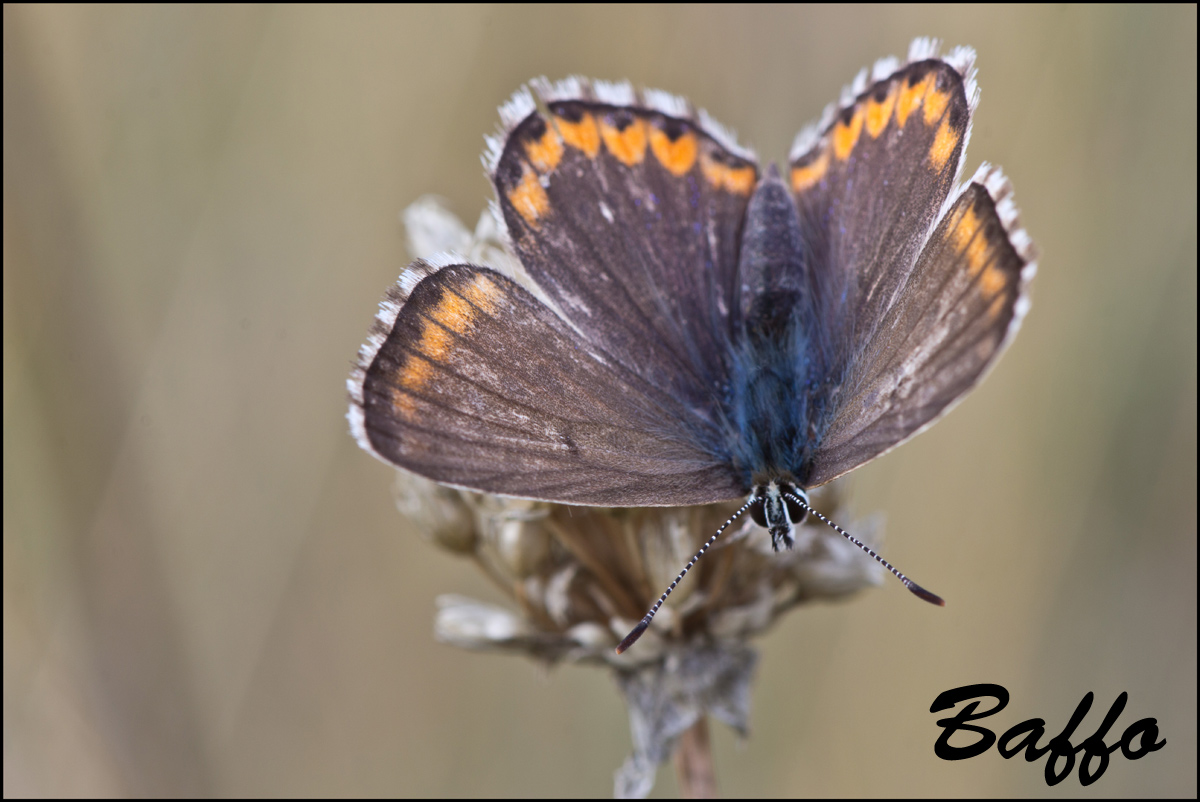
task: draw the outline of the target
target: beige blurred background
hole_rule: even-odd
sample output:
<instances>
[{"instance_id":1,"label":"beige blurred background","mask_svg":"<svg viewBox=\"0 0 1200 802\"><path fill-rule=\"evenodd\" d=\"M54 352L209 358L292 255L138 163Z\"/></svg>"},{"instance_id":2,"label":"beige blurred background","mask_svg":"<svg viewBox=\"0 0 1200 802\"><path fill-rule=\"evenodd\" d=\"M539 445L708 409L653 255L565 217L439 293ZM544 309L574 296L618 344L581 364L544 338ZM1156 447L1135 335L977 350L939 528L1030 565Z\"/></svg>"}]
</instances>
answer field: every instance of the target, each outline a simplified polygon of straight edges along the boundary
<instances>
[{"instance_id":1,"label":"beige blurred background","mask_svg":"<svg viewBox=\"0 0 1200 802\"><path fill-rule=\"evenodd\" d=\"M1063 796L1194 796L1197 792L1196 7L1181 8L149 8L4 7L4 794L9 795L606 795L630 745L626 712L606 671L569 665L546 674L520 658L457 651L432 639L434 597L448 591L497 600L479 572L428 545L398 517L390 498L391 471L359 450L346 432L344 381L383 291L408 261L398 213L425 192L444 195L471 226L491 193L478 159L500 103L528 77L577 73L663 88L691 97L768 158L784 159L792 137L864 66L926 34L978 48L982 99L966 167L997 161L1012 177L1025 224L1043 253L1031 313L1019 338L983 386L932 431L854 475L855 510L887 513L887 556L949 601L944 611L918 604L893 581L846 603L796 611L762 641L751 738L740 748L731 732L714 724L717 777L726 795L1044 795L1043 766L987 755L955 764L935 758L934 696L964 683L1000 682L1013 694L995 729L1041 716L1055 735L1087 690L1098 698L1075 743L1091 732L1120 691L1130 700L1109 741L1137 718L1156 717L1168 746L1133 764L1117 755L1100 782L1084 790L1074 775L1052 792ZM654 793L670 796L678 789L667 767Z\"/></svg>"}]
</instances>

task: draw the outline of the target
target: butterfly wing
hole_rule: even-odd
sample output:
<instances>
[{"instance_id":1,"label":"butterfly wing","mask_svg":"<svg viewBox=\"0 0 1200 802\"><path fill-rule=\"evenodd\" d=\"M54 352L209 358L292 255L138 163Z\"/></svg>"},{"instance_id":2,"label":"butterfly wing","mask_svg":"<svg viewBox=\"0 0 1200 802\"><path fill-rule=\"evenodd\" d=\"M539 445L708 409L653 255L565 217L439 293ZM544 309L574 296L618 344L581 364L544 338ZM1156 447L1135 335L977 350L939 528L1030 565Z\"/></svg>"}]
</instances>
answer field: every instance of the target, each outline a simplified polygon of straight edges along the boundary
<instances>
[{"instance_id":1,"label":"butterfly wing","mask_svg":"<svg viewBox=\"0 0 1200 802\"><path fill-rule=\"evenodd\" d=\"M679 400L598 353L586 339L520 285L495 271L460 263L439 268L419 261L405 274L382 306L375 329L349 382L351 428L362 446L383 460L443 483L486 492L569 503L616 506L692 504L737 497L743 492L725 466L696 445L696 435L682 423L690 413Z\"/></svg>"},{"instance_id":2,"label":"butterfly wing","mask_svg":"<svg viewBox=\"0 0 1200 802\"><path fill-rule=\"evenodd\" d=\"M736 279L739 235L747 204L759 175L752 157L702 113L696 115L683 100L660 92L635 93L628 85L591 84L574 78L556 85L534 84L543 113L530 95L519 95L501 112L510 133L493 143L491 163L500 212L513 246L530 277L567 321L614 361L684 399L709 420L720 408L717 392L727 372L730 303Z\"/></svg>"},{"instance_id":3,"label":"butterfly wing","mask_svg":"<svg viewBox=\"0 0 1200 802\"><path fill-rule=\"evenodd\" d=\"M749 490L728 465L719 393L726 369L729 305L737 268L737 245L742 217L758 173L751 158L709 121L672 96L574 80L520 91L501 111L504 134L491 142L487 163L497 191L497 213L537 295L496 272L463 264L414 265L382 306L379 322L351 380L351 426L362 445L384 460L443 483L494 493L568 503L621 506L698 504L737 498Z\"/></svg>"},{"instance_id":4,"label":"butterfly wing","mask_svg":"<svg viewBox=\"0 0 1200 802\"><path fill-rule=\"evenodd\" d=\"M974 52L965 47L937 59L935 42L917 40L904 67L888 59L876 65L869 87L864 72L825 123L798 137L789 176L813 263L824 267L809 274L816 319L811 334L837 378L827 418L821 422L820 440L800 478L806 486L820 485L885 452L927 427L977 384L1015 332L1028 303L1026 287L1034 272L1032 245L1019 225L1010 187L999 171L985 165L968 184L955 190L977 96L974 80Z\"/></svg>"}]
</instances>

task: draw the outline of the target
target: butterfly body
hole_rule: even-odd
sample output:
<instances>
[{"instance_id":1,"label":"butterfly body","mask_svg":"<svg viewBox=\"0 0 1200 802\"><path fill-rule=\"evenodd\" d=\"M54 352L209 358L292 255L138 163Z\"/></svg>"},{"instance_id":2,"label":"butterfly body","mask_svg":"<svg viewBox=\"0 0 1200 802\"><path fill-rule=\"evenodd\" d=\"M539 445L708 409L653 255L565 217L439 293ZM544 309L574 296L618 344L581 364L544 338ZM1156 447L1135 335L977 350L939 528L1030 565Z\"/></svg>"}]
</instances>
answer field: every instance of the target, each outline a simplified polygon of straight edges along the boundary
<instances>
[{"instance_id":1,"label":"butterfly body","mask_svg":"<svg viewBox=\"0 0 1200 802\"><path fill-rule=\"evenodd\" d=\"M828 422L828 403L834 396L838 380L835 356L822 341L820 318L805 280L805 249L796 206L773 164L749 201L739 260L738 314L733 320L730 352L732 356L725 410L732 423L728 458L740 471L746 490L778 479L801 484L819 445L820 436Z\"/></svg>"}]
</instances>

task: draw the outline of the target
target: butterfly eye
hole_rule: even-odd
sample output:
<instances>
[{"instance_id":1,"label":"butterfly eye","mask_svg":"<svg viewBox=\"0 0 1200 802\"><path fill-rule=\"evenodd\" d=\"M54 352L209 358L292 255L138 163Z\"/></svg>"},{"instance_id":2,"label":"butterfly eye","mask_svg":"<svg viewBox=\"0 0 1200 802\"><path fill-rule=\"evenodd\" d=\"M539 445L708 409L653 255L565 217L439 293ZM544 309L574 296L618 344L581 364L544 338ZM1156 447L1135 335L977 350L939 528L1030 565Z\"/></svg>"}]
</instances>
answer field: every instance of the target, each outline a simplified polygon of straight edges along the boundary
<instances>
[{"instance_id":1,"label":"butterfly eye","mask_svg":"<svg viewBox=\"0 0 1200 802\"><path fill-rule=\"evenodd\" d=\"M808 512L807 507L802 506L787 495L784 498L789 518L793 525L800 525L806 519Z\"/></svg>"},{"instance_id":2,"label":"butterfly eye","mask_svg":"<svg viewBox=\"0 0 1200 802\"><path fill-rule=\"evenodd\" d=\"M756 502L749 508L749 513L753 521L760 527L767 528L768 526L765 510L765 504L761 498L753 500Z\"/></svg>"}]
</instances>

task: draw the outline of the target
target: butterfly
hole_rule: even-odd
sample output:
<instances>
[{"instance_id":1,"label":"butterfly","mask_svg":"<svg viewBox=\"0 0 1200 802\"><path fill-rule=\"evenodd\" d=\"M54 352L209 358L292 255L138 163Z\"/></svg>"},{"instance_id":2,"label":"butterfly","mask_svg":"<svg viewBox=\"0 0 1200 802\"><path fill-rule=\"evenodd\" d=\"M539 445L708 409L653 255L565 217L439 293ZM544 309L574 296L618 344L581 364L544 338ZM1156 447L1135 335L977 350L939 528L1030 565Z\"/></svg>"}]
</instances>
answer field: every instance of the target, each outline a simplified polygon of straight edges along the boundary
<instances>
[{"instance_id":1,"label":"butterfly","mask_svg":"<svg viewBox=\"0 0 1200 802\"><path fill-rule=\"evenodd\" d=\"M1029 305L1028 286L1035 272L1034 247L1019 221L1010 184L1000 170L984 163L968 182L959 179L978 94L972 49L961 46L940 57L936 41L918 39L903 64L890 57L863 71L818 121L797 135L786 169L766 168L705 112L668 93L578 78L532 81L500 109L502 133L489 139L484 161L497 195L493 210L526 274L525 281L451 255L412 263L386 297L350 379L349 425L360 446L385 462L461 489L561 503L603 506L683 506L747 499L741 510L770 532L775 549L792 547L793 529L811 511L806 493L872 460L926 429L974 387L1014 336ZM922 599L942 603L870 551ZM666 593L621 648L644 630Z\"/></svg>"}]
</instances>

